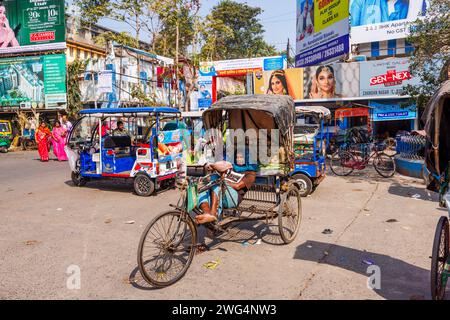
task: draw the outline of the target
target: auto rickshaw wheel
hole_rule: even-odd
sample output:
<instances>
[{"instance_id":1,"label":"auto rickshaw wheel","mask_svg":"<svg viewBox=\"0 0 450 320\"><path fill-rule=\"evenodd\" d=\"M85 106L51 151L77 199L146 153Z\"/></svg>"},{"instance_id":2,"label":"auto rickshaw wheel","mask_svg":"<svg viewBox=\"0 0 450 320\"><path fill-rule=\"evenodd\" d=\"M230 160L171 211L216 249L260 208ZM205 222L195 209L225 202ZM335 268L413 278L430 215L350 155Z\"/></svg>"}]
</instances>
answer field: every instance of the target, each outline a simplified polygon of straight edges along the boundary
<instances>
[{"instance_id":1,"label":"auto rickshaw wheel","mask_svg":"<svg viewBox=\"0 0 450 320\"><path fill-rule=\"evenodd\" d=\"M137 195L143 197L148 197L150 196L154 193L155 189L155 184L153 180L146 174L138 174L134 179L134 189Z\"/></svg>"},{"instance_id":2,"label":"auto rickshaw wheel","mask_svg":"<svg viewBox=\"0 0 450 320\"><path fill-rule=\"evenodd\" d=\"M88 179L81 176L80 172L72 172L71 175L72 182L73 182L75 186L80 187L81 187L85 186L88 181Z\"/></svg>"},{"instance_id":3,"label":"auto rickshaw wheel","mask_svg":"<svg viewBox=\"0 0 450 320\"><path fill-rule=\"evenodd\" d=\"M295 174L294 176L293 174L293 179L297 182L300 187L299 192L301 197L306 197L312 193L313 188L313 184L310 178L307 176L303 174Z\"/></svg>"}]
</instances>

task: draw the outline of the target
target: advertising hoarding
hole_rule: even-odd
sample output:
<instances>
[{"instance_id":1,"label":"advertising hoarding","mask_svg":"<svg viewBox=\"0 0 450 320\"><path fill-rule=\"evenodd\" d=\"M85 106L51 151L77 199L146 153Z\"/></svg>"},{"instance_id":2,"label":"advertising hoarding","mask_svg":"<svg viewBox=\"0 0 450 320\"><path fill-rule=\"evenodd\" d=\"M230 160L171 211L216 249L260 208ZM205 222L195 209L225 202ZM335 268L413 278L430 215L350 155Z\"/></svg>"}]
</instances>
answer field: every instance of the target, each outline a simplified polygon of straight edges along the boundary
<instances>
[{"instance_id":1,"label":"advertising hoarding","mask_svg":"<svg viewBox=\"0 0 450 320\"><path fill-rule=\"evenodd\" d=\"M55 108L67 103L66 90L66 57L62 53L57 55L35 56L0 59L0 106L22 106L28 108Z\"/></svg>"},{"instance_id":2,"label":"advertising hoarding","mask_svg":"<svg viewBox=\"0 0 450 320\"><path fill-rule=\"evenodd\" d=\"M350 0L351 42L355 44L397 39L407 37L409 33L411 23L424 14L428 5L429 0Z\"/></svg>"},{"instance_id":3,"label":"advertising hoarding","mask_svg":"<svg viewBox=\"0 0 450 320\"><path fill-rule=\"evenodd\" d=\"M287 62L284 56L275 56L273 57L266 57L246 59L227 60L219 61L200 62L200 76L216 76L223 77L244 76L247 74L257 70L264 71L269 71L287 68Z\"/></svg>"},{"instance_id":4,"label":"advertising hoarding","mask_svg":"<svg viewBox=\"0 0 450 320\"><path fill-rule=\"evenodd\" d=\"M362 62L360 68L361 68L359 97L374 96L400 96L403 90L403 87L409 84L412 85L417 85L419 82L419 78L412 76L409 71L409 60L406 58L400 58L398 59L382 60Z\"/></svg>"},{"instance_id":5,"label":"advertising hoarding","mask_svg":"<svg viewBox=\"0 0 450 320\"><path fill-rule=\"evenodd\" d=\"M66 48L65 39L65 25L64 0L3 0L0 4L0 54L27 52L36 51L62 49Z\"/></svg>"},{"instance_id":6,"label":"advertising hoarding","mask_svg":"<svg viewBox=\"0 0 450 320\"><path fill-rule=\"evenodd\" d=\"M348 53L349 49L349 0L297 0L296 67L302 67L320 64L320 63Z\"/></svg>"},{"instance_id":7,"label":"advertising hoarding","mask_svg":"<svg viewBox=\"0 0 450 320\"><path fill-rule=\"evenodd\" d=\"M295 100L303 99L303 69L299 68L292 69L269 71L264 72L258 71L254 73L254 88L255 94L265 94L286 95L290 95Z\"/></svg>"},{"instance_id":8,"label":"advertising hoarding","mask_svg":"<svg viewBox=\"0 0 450 320\"><path fill-rule=\"evenodd\" d=\"M315 67L308 67L304 69L304 99L334 100L339 99L353 97L358 97L359 93L360 75L360 63L341 63L339 64L324 65Z\"/></svg>"}]
</instances>

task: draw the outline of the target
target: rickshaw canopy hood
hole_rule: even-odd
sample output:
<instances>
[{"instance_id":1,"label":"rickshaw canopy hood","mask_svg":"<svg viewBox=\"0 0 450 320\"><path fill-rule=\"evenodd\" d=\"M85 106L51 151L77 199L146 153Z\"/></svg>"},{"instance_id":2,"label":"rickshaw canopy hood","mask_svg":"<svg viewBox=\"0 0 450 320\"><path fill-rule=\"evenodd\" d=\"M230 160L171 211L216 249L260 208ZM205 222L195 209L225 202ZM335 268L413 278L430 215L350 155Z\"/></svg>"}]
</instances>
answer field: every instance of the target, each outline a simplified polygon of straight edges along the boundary
<instances>
[{"instance_id":1,"label":"rickshaw canopy hood","mask_svg":"<svg viewBox=\"0 0 450 320\"><path fill-rule=\"evenodd\" d=\"M139 108L115 108L93 109L86 109L79 112L80 115L96 115L100 116L104 115L121 114L127 114L150 113L155 113L176 114L181 115L181 113L178 109L166 107L143 107Z\"/></svg>"},{"instance_id":2,"label":"rickshaw canopy hood","mask_svg":"<svg viewBox=\"0 0 450 320\"><path fill-rule=\"evenodd\" d=\"M203 118L206 129L214 128L218 128L222 118L222 112L225 111L229 112L230 116L231 129L241 129L245 130L252 127L258 129L279 129L282 135L286 135L293 127L295 123L295 112L294 101L290 96L274 95L247 95L243 96L228 96L218 101L208 110L204 111ZM267 117L253 117L251 111L266 113ZM249 111L248 114L243 115L243 111Z\"/></svg>"},{"instance_id":3,"label":"rickshaw canopy hood","mask_svg":"<svg viewBox=\"0 0 450 320\"><path fill-rule=\"evenodd\" d=\"M438 176L443 174L450 160L450 81L446 81L434 95L426 107L421 121L425 124L425 130L427 138L426 151L425 157L428 171L432 174L428 185L428 189L434 191L439 191L438 185L439 183L433 177L433 175Z\"/></svg>"},{"instance_id":4,"label":"rickshaw canopy hood","mask_svg":"<svg viewBox=\"0 0 450 320\"><path fill-rule=\"evenodd\" d=\"M326 120L330 120L331 118L331 112L328 108L321 106L297 106L295 109L297 113L312 114L316 114L325 119Z\"/></svg>"}]
</instances>

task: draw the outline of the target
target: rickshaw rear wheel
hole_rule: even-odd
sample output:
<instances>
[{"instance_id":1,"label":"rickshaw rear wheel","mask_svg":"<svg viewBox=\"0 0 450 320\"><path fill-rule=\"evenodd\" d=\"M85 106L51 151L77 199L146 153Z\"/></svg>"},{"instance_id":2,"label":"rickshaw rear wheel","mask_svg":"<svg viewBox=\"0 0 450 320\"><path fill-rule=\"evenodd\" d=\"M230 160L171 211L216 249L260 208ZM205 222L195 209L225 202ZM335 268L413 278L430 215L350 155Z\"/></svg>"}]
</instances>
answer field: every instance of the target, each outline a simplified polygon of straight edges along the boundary
<instances>
[{"instance_id":1,"label":"rickshaw rear wheel","mask_svg":"<svg viewBox=\"0 0 450 320\"><path fill-rule=\"evenodd\" d=\"M294 174L292 178L298 183L300 187L301 187L299 191L301 197L306 197L312 193L313 189L313 184L310 178L307 176L303 174Z\"/></svg>"},{"instance_id":2,"label":"rickshaw rear wheel","mask_svg":"<svg viewBox=\"0 0 450 320\"><path fill-rule=\"evenodd\" d=\"M449 222L447 217L441 217L437 226L434 239L432 255L431 270L431 294L433 300L442 300L445 295L445 286L447 284L442 282L442 276L444 271L444 267L446 263L448 258L449 248Z\"/></svg>"},{"instance_id":3,"label":"rickshaw rear wheel","mask_svg":"<svg viewBox=\"0 0 450 320\"><path fill-rule=\"evenodd\" d=\"M85 186L88 181L88 179L84 177L81 176L80 172L72 172L71 175L71 179L75 186L80 187L81 187Z\"/></svg>"},{"instance_id":4,"label":"rickshaw rear wheel","mask_svg":"<svg viewBox=\"0 0 450 320\"><path fill-rule=\"evenodd\" d=\"M139 245L137 257L139 270L145 281L153 286L161 288L172 285L178 281L185 275L191 264L195 254L197 241L197 229L191 217L179 211L169 211L158 216L147 226L141 237Z\"/></svg>"},{"instance_id":5,"label":"rickshaw rear wheel","mask_svg":"<svg viewBox=\"0 0 450 320\"><path fill-rule=\"evenodd\" d=\"M138 196L147 197L151 196L154 193L155 189L155 184L153 180L146 174L140 174L137 175L134 179L134 189L135 191Z\"/></svg>"},{"instance_id":6,"label":"rickshaw rear wheel","mask_svg":"<svg viewBox=\"0 0 450 320\"><path fill-rule=\"evenodd\" d=\"M285 244L289 244L294 241L298 233L300 227L302 215L302 211L300 190L292 183L290 183L288 189L282 196L280 204L278 211L278 226L281 238Z\"/></svg>"}]
</instances>

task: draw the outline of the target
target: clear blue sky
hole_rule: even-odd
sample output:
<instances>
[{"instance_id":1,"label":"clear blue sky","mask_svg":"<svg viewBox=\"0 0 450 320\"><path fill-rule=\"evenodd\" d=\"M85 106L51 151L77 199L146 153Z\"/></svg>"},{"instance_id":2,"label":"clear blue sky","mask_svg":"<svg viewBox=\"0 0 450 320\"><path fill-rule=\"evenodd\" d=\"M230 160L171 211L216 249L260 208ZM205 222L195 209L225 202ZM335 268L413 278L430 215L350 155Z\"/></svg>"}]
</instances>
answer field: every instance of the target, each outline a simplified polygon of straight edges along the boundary
<instances>
[{"instance_id":1,"label":"clear blue sky","mask_svg":"<svg viewBox=\"0 0 450 320\"><path fill-rule=\"evenodd\" d=\"M285 50L287 45L287 39L290 38L292 48L295 53L296 6L296 0L251 0L245 1L235 0L238 2L246 3L251 6L260 6L264 11L260 17L265 30L265 38L268 43L276 46L277 49L281 50ZM117 31L125 31L132 32L126 25L114 21L103 19L100 24ZM201 0L202 6L200 13L202 16L206 16L210 11L213 6L220 2L220 0ZM68 3L73 2L69 0Z\"/></svg>"}]
</instances>

